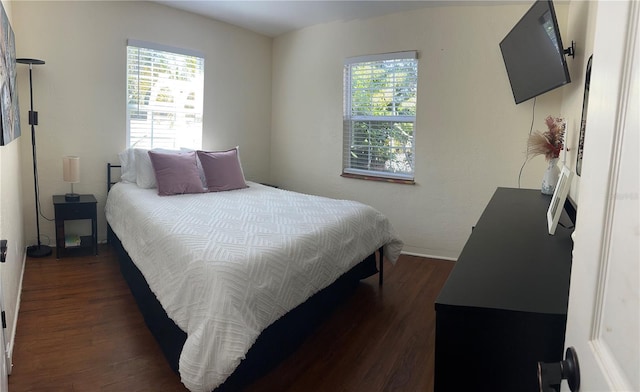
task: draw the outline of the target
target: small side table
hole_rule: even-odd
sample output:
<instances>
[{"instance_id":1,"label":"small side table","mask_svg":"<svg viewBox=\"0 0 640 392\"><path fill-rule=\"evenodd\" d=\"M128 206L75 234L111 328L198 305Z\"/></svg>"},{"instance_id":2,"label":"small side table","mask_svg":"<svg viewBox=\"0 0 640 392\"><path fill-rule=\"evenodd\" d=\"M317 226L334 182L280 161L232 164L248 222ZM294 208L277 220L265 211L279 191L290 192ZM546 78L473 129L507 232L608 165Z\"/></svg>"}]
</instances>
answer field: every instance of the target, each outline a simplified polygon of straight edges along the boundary
<instances>
[{"instance_id":1,"label":"small side table","mask_svg":"<svg viewBox=\"0 0 640 392\"><path fill-rule=\"evenodd\" d=\"M97 201L94 195L90 194L83 194L78 201L67 201L64 195L53 195L53 200L55 215L56 241L56 258L60 258L60 254L68 251L82 249L91 249L94 255L98 255L97 238ZM80 236L80 245L67 248L65 245L65 233L64 222L68 220L85 220L83 219L91 220L91 236Z\"/></svg>"}]
</instances>

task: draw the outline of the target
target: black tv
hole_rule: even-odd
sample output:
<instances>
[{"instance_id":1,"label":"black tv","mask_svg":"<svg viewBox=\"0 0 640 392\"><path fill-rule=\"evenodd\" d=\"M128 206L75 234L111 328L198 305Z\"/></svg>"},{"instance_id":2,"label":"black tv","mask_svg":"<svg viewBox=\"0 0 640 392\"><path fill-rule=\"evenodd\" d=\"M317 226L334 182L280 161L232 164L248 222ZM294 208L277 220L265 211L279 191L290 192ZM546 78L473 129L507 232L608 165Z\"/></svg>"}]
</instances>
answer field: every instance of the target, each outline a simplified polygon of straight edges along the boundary
<instances>
[{"instance_id":1,"label":"black tv","mask_svg":"<svg viewBox=\"0 0 640 392\"><path fill-rule=\"evenodd\" d=\"M538 0L532 6L500 43L500 47L516 104L520 103L571 82L565 57L565 53L573 55L572 48L565 51L562 42L552 0Z\"/></svg>"}]
</instances>

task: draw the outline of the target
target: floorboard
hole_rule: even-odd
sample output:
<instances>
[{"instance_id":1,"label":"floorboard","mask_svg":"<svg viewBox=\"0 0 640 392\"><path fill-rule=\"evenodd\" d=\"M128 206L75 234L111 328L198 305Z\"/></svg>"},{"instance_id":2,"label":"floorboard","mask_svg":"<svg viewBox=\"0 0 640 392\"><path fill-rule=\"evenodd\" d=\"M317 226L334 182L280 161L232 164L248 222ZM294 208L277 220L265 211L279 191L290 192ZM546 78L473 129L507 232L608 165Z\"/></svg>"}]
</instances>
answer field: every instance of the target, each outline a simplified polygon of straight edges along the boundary
<instances>
[{"instance_id":1,"label":"floorboard","mask_svg":"<svg viewBox=\"0 0 640 392\"><path fill-rule=\"evenodd\" d=\"M13 367L9 382L10 391L186 391L178 376L171 371L153 337L146 327L119 269L115 252L102 244L98 256L69 257L57 260L53 257L26 260L21 302L13 355ZM433 391L435 318L433 303L453 266L453 262L402 255L395 266L385 264L385 282L383 288L378 286L376 276L363 281L354 294L293 354L276 368L250 386L247 392L286 391Z\"/></svg>"}]
</instances>

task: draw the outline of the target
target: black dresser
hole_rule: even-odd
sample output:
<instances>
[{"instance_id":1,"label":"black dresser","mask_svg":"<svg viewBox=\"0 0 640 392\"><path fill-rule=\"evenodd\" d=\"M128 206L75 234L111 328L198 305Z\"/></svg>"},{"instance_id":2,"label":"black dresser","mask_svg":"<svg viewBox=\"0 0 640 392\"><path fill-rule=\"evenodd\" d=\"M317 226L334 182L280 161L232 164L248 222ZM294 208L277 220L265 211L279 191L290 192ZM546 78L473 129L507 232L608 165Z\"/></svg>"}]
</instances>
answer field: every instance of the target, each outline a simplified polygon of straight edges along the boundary
<instances>
[{"instance_id":1,"label":"black dresser","mask_svg":"<svg viewBox=\"0 0 640 392\"><path fill-rule=\"evenodd\" d=\"M554 236L548 235L546 216L551 197L543 195L537 190L498 188L477 223L446 283L435 302L436 330L435 392L478 391L539 392L537 377L537 361L558 362L564 358L564 341L569 291L572 243L570 236L573 230L559 225Z\"/></svg>"}]
</instances>

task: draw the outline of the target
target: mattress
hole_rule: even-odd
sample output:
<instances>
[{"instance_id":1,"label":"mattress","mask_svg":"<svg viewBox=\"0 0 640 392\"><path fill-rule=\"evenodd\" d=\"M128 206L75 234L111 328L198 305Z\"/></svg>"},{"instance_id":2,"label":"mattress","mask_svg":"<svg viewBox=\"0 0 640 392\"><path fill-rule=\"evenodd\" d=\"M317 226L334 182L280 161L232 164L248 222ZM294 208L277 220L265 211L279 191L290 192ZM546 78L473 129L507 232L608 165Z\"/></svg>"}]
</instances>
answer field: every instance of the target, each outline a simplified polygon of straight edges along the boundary
<instances>
[{"instance_id":1,"label":"mattress","mask_svg":"<svg viewBox=\"0 0 640 392\"><path fill-rule=\"evenodd\" d=\"M233 191L188 195L158 196L155 189L141 189L134 184L118 183L110 190L105 211L110 226L142 274L168 315L187 335L179 361L179 371L183 384L192 391L210 391L222 383L235 369L264 329L311 296L331 283L378 248L384 247L385 256L394 263L403 245L388 220L376 210L359 202L338 200L290 192L249 182L248 188Z\"/></svg>"}]
</instances>

